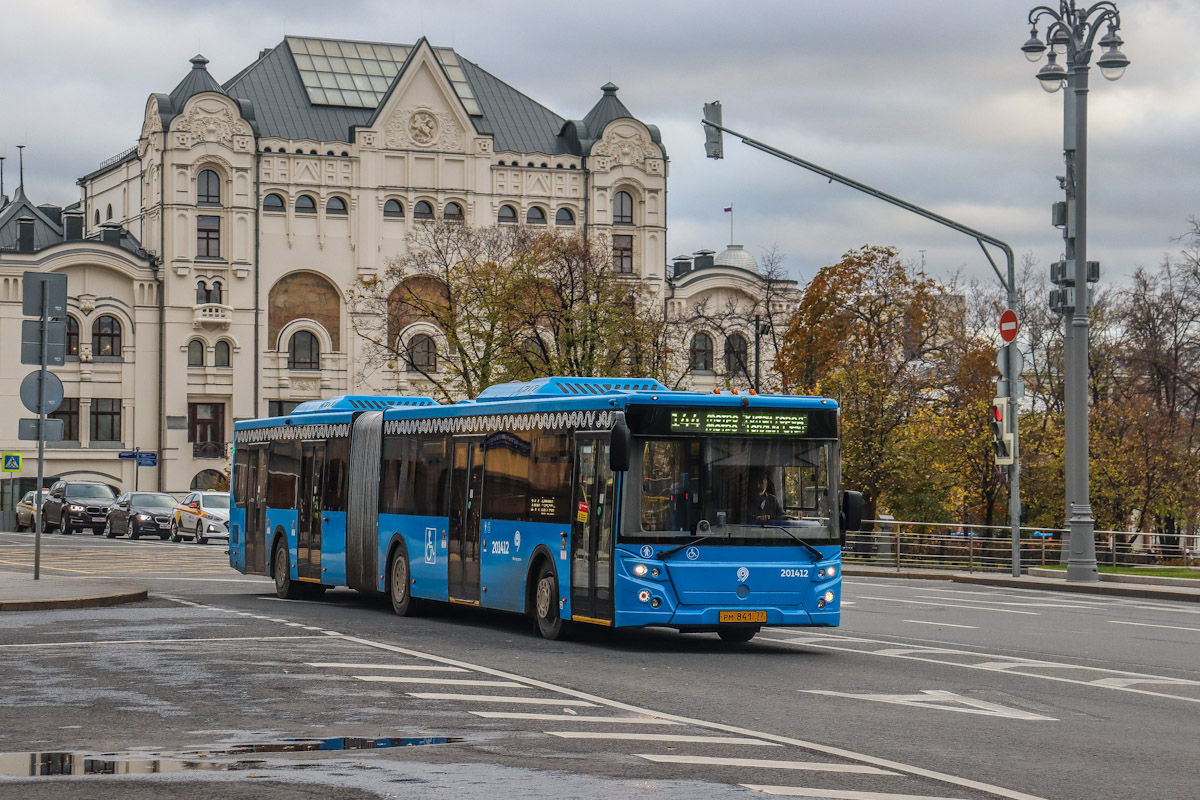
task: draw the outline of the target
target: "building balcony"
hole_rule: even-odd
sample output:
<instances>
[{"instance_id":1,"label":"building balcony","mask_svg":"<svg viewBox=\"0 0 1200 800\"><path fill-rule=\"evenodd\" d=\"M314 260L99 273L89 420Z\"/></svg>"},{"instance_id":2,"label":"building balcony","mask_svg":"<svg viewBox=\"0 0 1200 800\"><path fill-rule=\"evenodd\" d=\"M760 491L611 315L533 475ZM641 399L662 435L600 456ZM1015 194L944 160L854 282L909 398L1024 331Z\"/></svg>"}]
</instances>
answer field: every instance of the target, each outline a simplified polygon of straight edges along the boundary
<instances>
[{"instance_id":1,"label":"building balcony","mask_svg":"<svg viewBox=\"0 0 1200 800\"><path fill-rule=\"evenodd\" d=\"M229 444L225 442L193 442L193 459L224 459L228 458L228 450Z\"/></svg>"},{"instance_id":2,"label":"building balcony","mask_svg":"<svg viewBox=\"0 0 1200 800\"><path fill-rule=\"evenodd\" d=\"M193 327L197 329L206 326L228 328L232 321L233 307L218 303L196 304L194 310Z\"/></svg>"}]
</instances>

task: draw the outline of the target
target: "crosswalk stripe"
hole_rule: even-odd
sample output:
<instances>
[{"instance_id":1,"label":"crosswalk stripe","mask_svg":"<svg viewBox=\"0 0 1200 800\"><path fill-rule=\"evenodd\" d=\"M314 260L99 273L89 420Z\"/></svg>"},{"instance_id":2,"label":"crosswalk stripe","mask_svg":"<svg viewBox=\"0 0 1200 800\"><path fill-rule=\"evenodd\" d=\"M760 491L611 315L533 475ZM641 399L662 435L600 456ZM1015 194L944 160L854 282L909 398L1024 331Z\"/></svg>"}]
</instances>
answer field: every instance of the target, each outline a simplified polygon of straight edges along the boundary
<instances>
[{"instance_id":1,"label":"crosswalk stripe","mask_svg":"<svg viewBox=\"0 0 1200 800\"><path fill-rule=\"evenodd\" d=\"M373 676L352 676L356 679L369 682L392 683L402 683L406 684L417 683L446 685L469 686L507 687L524 687L523 684L513 681L493 680L456 679L425 677Z\"/></svg>"},{"instance_id":2,"label":"crosswalk stripe","mask_svg":"<svg viewBox=\"0 0 1200 800\"><path fill-rule=\"evenodd\" d=\"M426 665L396 665L374 664L363 664L328 662L307 663L307 666L318 668L374 669L383 670L411 670L467 673L468 670L459 667Z\"/></svg>"},{"instance_id":3,"label":"crosswalk stripe","mask_svg":"<svg viewBox=\"0 0 1200 800\"><path fill-rule=\"evenodd\" d=\"M576 707L597 707L596 703L579 700L517 696L495 695L475 695L455 693L425 692L409 692L408 696L422 699L445 700L458 700L465 701L544 705L552 705Z\"/></svg>"},{"instance_id":4,"label":"crosswalk stripe","mask_svg":"<svg viewBox=\"0 0 1200 800\"><path fill-rule=\"evenodd\" d=\"M943 796L917 795L817 788L781 786L744 784L739 784L745 788L771 795L813 798L820 798L824 800L957 800Z\"/></svg>"},{"instance_id":5,"label":"crosswalk stripe","mask_svg":"<svg viewBox=\"0 0 1200 800\"><path fill-rule=\"evenodd\" d=\"M900 774L895 772L864 765L793 761L735 758L726 758L678 755L634 754L638 757L657 763L685 764L795 770L896 776Z\"/></svg>"},{"instance_id":6,"label":"crosswalk stripe","mask_svg":"<svg viewBox=\"0 0 1200 800\"><path fill-rule=\"evenodd\" d=\"M548 735L564 738L583 739L602 739L702 743L734 745L766 746L779 747L778 743L758 739L742 737L728 737L697 735L641 733L617 732L564 731L546 731Z\"/></svg>"},{"instance_id":7,"label":"crosswalk stripe","mask_svg":"<svg viewBox=\"0 0 1200 800\"><path fill-rule=\"evenodd\" d=\"M586 716L582 715L526 712L504 712L470 711L471 714L485 718L502 719L551 720L573 722L592 722L630 724L648 724L673 726L680 724L672 721L646 717Z\"/></svg>"}]
</instances>

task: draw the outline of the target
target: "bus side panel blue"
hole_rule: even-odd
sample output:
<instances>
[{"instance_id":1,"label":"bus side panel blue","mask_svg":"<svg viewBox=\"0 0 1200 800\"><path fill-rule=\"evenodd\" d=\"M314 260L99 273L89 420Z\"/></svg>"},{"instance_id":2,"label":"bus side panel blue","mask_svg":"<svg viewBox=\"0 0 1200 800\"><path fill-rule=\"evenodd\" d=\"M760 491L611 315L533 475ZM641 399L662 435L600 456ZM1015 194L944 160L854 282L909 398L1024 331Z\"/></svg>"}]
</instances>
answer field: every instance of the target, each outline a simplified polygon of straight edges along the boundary
<instances>
[{"instance_id":1,"label":"bus side panel blue","mask_svg":"<svg viewBox=\"0 0 1200 800\"><path fill-rule=\"evenodd\" d=\"M246 545L244 533L245 529L245 510L235 506L231 508L229 526L230 524L229 554L230 566L240 572L245 573L245 561Z\"/></svg>"},{"instance_id":2,"label":"bus side panel blue","mask_svg":"<svg viewBox=\"0 0 1200 800\"><path fill-rule=\"evenodd\" d=\"M296 527L299 512L295 509L277 509L267 508L266 513L265 545L268 563L267 575L272 574L274 553L271 549L277 528L282 529L287 536L290 570L290 578L297 579L297 550Z\"/></svg>"},{"instance_id":3,"label":"bus side panel blue","mask_svg":"<svg viewBox=\"0 0 1200 800\"><path fill-rule=\"evenodd\" d=\"M444 517L429 517L394 514L380 514L379 519L379 547L378 562L381 575L386 575L388 548L394 534L399 533L403 537L409 556L410 577L415 580L410 589L413 597L443 601L448 601L448 588L447 543L448 519ZM386 578L380 578L379 591L386 591Z\"/></svg>"},{"instance_id":4,"label":"bus side panel blue","mask_svg":"<svg viewBox=\"0 0 1200 800\"><path fill-rule=\"evenodd\" d=\"M487 591L481 591L481 606L523 613L525 608L525 581L528 571L530 554L540 545L544 545L555 555L561 596L570 598L568 561L558 559L562 549L564 526L550 523L519 522L495 520L483 520L481 524L481 558L480 567L481 587L487 587ZM569 614L569 604L563 607L564 617Z\"/></svg>"},{"instance_id":5,"label":"bus side panel blue","mask_svg":"<svg viewBox=\"0 0 1200 800\"><path fill-rule=\"evenodd\" d=\"M321 545L322 583L327 585L342 586L347 585L346 572L346 512L327 511L322 514L321 529Z\"/></svg>"}]
</instances>

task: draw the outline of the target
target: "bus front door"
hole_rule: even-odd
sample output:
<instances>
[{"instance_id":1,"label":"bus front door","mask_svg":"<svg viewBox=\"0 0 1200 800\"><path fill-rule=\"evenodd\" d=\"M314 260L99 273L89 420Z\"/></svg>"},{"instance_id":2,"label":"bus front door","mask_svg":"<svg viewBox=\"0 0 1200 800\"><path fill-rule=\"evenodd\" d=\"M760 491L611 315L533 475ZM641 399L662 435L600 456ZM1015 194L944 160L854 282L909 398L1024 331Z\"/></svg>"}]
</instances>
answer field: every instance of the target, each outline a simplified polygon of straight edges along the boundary
<instances>
[{"instance_id":1,"label":"bus front door","mask_svg":"<svg viewBox=\"0 0 1200 800\"><path fill-rule=\"evenodd\" d=\"M244 445L248 450L246 462L248 472L244 485L246 490L245 509L245 524L243 533L245 552L245 573L250 574L265 574L265 534L267 459L267 446L263 444Z\"/></svg>"},{"instance_id":2,"label":"bus front door","mask_svg":"<svg viewBox=\"0 0 1200 800\"><path fill-rule=\"evenodd\" d=\"M448 550L448 594L450 600L475 604L480 603L480 553L483 475L484 471L484 441L482 437L454 438L454 452Z\"/></svg>"},{"instance_id":3,"label":"bus front door","mask_svg":"<svg viewBox=\"0 0 1200 800\"><path fill-rule=\"evenodd\" d=\"M609 437L580 436L577 440L574 475L575 501L572 532L571 611L572 619L610 625L613 619L612 574L615 484L609 461Z\"/></svg>"},{"instance_id":4,"label":"bus front door","mask_svg":"<svg viewBox=\"0 0 1200 800\"><path fill-rule=\"evenodd\" d=\"M324 442L302 442L302 449L297 528L297 575L300 580L321 582L321 525L322 519L321 488L325 446Z\"/></svg>"}]
</instances>

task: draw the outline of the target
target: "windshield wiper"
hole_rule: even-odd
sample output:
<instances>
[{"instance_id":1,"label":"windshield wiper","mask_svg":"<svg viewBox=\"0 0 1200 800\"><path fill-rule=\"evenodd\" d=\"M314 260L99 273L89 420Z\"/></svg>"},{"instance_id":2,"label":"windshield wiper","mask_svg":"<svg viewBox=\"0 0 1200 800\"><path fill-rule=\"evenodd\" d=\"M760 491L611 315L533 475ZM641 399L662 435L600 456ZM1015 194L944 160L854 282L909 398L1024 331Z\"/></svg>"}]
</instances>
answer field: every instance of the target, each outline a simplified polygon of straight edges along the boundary
<instances>
[{"instance_id":1,"label":"windshield wiper","mask_svg":"<svg viewBox=\"0 0 1200 800\"><path fill-rule=\"evenodd\" d=\"M763 528L773 528L782 531L798 543L809 550L813 554L815 559L820 559L825 557L823 553L812 545L793 533L788 529L782 526L764 525Z\"/></svg>"},{"instance_id":2,"label":"windshield wiper","mask_svg":"<svg viewBox=\"0 0 1200 800\"><path fill-rule=\"evenodd\" d=\"M666 551L659 553L659 559L664 560L675 553L681 550L713 537L713 535L704 535Z\"/></svg>"}]
</instances>

